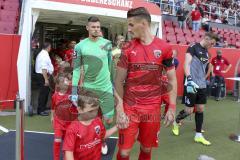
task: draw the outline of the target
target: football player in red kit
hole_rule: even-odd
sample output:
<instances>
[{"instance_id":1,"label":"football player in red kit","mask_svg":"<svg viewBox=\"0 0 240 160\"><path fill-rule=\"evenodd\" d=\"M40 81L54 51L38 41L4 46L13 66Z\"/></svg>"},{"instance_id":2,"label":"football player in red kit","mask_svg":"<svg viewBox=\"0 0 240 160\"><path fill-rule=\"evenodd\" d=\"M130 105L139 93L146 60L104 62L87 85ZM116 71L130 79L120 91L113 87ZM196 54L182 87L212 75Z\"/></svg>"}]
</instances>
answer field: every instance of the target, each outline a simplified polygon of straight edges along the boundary
<instances>
[{"instance_id":1,"label":"football player in red kit","mask_svg":"<svg viewBox=\"0 0 240 160\"><path fill-rule=\"evenodd\" d=\"M79 115L78 116L78 121L73 121L67 130L66 135L64 141L63 149L65 152L65 160L101 160L101 150L104 139L110 136L117 131L117 127L115 126L106 131L102 119L98 115L100 107L99 106L99 100L97 96L92 92L85 90L81 89L79 92L77 104L79 105L77 107Z\"/></svg>"},{"instance_id":2,"label":"football player in red kit","mask_svg":"<svg viewBox=\"0 0 240 160\"><path fill-rule=\"evenodd\" d=\"M157 147L158 145L156 139L160 129L160 120L161 118L160 107L162 91L161 84L162 69L166 68L167 72L167 76L172 89L169 93L169 99L170 105L165 117L165 126L168 126L173 123L176 106L176 95L177 85L175 69L173 63L172 50L171 46L164 41L152 35L150 29L151 17L148 11L143 7L130 9L127 14L128 27L128 31L133 38L126 47L123 47L123 51L119 62L118 63L117 72L115 82L115 94L117 102L116 108L117 114L116 121L119 128L119 143L118 141L119 150L117 156L117 160L129 160L131 150L135 142L136 136L140 144L140 149L139 160L150 160L152 147Z\"/></svg>"}]
</instances>

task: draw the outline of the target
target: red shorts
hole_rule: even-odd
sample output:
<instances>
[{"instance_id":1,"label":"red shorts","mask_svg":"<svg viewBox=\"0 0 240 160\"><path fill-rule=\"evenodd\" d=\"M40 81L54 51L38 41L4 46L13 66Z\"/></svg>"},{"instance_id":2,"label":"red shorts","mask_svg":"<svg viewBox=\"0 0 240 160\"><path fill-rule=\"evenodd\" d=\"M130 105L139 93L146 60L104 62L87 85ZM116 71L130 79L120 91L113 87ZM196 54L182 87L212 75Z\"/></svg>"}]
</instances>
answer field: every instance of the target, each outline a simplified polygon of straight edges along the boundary
<instances>
[{"instance_id":1,"label":"red shorts","mask_svg":"<svg viewBox=\"0 0 240 160\"><path fill-rule=\"evenodd\" d=\"M143 105L138 105L138 104L131 106L126 105L128 104L124 104L123 107L124 107L124 111L127 115L129 119L129 127L125 129L120 129L119 132L119 141L118 143L120 151L122 149L131 149L135 142L137 137L137 139L144 147L150 148L153 147L158 147L158 137L160 130L160 123L161 117L160 119L161 113L160 106L159 104Z\"/></svg>"},{"instance_id":2,"label":"red shorts","mask_svg":"<svg viewBox=\"0 0 240 160\"><path fill-rule=\"evenodd\" d=\"M67 128L71 123L72 122L65 122L61 120L57 119L59 118L54 117L53 123L54 131L54 136L55 138L59 138L64 139L64 138Z\"/></svg>"}]
</instances>

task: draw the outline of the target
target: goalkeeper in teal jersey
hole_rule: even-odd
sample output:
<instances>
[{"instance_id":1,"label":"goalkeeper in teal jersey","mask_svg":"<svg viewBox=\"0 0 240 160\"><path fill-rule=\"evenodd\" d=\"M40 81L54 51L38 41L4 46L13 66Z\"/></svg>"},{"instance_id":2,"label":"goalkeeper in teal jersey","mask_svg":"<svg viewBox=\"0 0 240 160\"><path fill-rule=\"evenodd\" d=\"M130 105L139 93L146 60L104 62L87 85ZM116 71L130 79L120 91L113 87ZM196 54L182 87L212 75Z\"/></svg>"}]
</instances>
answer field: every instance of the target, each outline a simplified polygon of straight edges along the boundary
<instances>
[{"instance_id":1,"label":"goalkeeper in teal jersey","mask_svg":"<svg viewBox=\"0 0 240 160\"><path fill-rule=\"evenodd\" d=\"M89 37L85 39L78 43L75 47L75 54L73 58L74 66L72 83L73 87L72 94L72 100L77 100L77 88L79 84L84 88L92 91L96 93L100 100L100 104L103 115L105 123L107 129L113 121L114 111L114 103L113 88L111 80L112 58L111 52L112 46L110 41L103 38L99 36L100 30L100 20L96 17L91 17L88 19L88 23L86 27L89 33ZM79 83L81 78L82 84Z\"/></svg>"}]
</instances>

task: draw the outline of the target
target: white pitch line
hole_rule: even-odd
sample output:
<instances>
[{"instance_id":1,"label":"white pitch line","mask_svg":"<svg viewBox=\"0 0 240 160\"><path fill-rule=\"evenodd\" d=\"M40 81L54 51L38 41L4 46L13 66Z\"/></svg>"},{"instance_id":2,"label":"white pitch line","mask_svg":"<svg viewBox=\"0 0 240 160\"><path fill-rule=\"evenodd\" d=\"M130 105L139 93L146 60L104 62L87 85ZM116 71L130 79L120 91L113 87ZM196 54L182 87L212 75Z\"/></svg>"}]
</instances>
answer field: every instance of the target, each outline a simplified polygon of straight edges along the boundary
<instances>
[{"instance_id":1,"label":"white pitch line","mask_svg":"<svg viewBox=\"0 0 240 160\"><path fill-rule=\"evenodd\" d=\"M4 133L8 133L10 131L8 129L0 125L0 130L4 132Z\"/></svg>"}]
</instances>

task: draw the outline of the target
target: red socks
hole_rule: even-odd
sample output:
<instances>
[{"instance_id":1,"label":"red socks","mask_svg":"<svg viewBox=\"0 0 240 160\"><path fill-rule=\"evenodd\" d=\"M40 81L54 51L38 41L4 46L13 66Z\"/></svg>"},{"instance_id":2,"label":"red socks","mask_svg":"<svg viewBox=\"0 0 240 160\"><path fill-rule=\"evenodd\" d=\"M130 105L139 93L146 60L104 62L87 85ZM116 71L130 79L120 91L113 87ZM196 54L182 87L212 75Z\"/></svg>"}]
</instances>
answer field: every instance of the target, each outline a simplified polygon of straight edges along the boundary
<instances>
[{"instance_id":1,"label":"red socks","mask_svg":"<svg viewBox=\"0 0 240 160\"><path fill-rule=\"evenodd\" d=\"M143 152L141 149L138 160L151 160L151 152L147 153L148 152Z\"/></svg>"},{"instance_id":2,"label":"red socks","mask_svg":"<svg viewBox=\"0 0 240 160\"><path fill-rule=\"evenodd\" d=\"M117 160L129 160L129 156L123 158L120 154L120 152L118 152L117 156Z\"/></svg>"},{"instance_id":3,"label":"red socks","mask_svg":"<svg viewBox=\"0 0 240 160\"><path fill-rule=\"evenodd\" d=\"M60 151L61 147L60 149L61 145L61 142L54 142L53 147L53 156L54 160L60 160Z\"/></svg>"}]
</instances>

